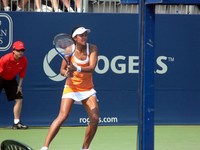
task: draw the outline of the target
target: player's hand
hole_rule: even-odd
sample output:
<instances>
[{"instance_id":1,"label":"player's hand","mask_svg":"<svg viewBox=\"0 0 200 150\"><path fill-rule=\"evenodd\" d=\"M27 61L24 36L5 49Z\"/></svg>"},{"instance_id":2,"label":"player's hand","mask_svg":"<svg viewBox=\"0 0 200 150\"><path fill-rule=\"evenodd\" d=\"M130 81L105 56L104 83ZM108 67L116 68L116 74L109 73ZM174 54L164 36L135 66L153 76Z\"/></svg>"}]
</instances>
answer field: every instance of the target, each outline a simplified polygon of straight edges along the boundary
<instances>
[{"instance_id":1,"label":"player's hand","mask_svg":"<svg viewBox=\"0 0 200 150\"><path fill-rule=\"evenodd\" d=\"M72 70L70 66L68 66L66 71L65 74L66 77L73 77L73 75L74 71Z\"/></svg>"},{"instance_id":2,"label":"player's hand","mask_svg":"<svg viewBox=\"0 0 200 150\"><path fill-rule=\"evenodd\" d=\"M76 71L76 65L74 64L70 64L67 68L68 70L72 72Z\"/></svg>"}]
</instances>

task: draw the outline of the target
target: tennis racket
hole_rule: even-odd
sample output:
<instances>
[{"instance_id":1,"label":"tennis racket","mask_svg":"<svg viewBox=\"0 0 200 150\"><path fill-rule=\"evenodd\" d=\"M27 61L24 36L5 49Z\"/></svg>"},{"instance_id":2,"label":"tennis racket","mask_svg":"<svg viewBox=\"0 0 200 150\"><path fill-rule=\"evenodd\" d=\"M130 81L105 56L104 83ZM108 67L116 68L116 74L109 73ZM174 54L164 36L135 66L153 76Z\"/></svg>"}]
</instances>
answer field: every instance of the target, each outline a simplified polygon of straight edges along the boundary
<instances>
[{"instance_id":1,"label":"tennis racket","mask_svg":"<svg viewBox=\"0 0 200 150\"><path fill-rule=\"evenodd\" d=\"M73 54L75 49L73 48L69 48L69 45L70 47L73 43L74 45L74 42L70 35L69 35L65 33L60 33L56 35L53 40L53 44L55 48L55 49L60 56L66 61L69 66L70 64L70 62L68 58Z\"/></svg>"}]
</instances>

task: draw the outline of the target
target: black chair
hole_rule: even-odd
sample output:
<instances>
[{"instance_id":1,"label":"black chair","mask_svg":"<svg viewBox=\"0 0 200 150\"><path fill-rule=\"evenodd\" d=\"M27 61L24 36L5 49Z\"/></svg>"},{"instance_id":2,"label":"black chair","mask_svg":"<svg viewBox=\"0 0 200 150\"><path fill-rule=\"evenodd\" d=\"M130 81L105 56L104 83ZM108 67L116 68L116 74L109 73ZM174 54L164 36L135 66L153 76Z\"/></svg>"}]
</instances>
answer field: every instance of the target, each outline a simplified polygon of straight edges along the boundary
<instances>
[{"instance_id":1,"label":"black chair","mask_svg":"<svg viewBox=\"0 0 200 150\"><path fill-rule=\"evenodd\" d=\"M33 150L31 147L25 144L15 140L7 139L8 140L4 140L1 144L1 150Z\"/></svg>"}]
</instances>

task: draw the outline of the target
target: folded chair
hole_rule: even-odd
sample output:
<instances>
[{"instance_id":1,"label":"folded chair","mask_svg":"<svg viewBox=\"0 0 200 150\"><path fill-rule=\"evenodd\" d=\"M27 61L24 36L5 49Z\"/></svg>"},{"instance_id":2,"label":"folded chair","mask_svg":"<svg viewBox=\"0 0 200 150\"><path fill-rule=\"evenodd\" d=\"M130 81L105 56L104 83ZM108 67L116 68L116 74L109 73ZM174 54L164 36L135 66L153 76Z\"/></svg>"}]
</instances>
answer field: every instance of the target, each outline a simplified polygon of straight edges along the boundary
<instances>
[{"instance_id":1,"label":"folded chair","mask_svg":"<svg viewBox=\"0 0 200 150\"><path fill-rule=\"evenodd\" d=\"M8 140L4 140L1 144L1 150L33 150L31 147L25 144L15 140L7 139Z\"/></svg>"}]
</instances>

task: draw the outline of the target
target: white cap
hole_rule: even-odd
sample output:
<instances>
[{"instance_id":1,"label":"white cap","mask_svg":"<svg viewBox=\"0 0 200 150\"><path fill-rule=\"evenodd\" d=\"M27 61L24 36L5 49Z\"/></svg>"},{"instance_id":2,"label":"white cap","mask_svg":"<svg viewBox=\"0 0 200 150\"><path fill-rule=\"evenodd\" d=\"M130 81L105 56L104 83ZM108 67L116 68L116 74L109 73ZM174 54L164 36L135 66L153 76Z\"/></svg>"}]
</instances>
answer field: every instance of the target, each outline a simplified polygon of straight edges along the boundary
<instances>
[{"instance_id":1,"label":"white cap","mask_svg":"<svg viewBox=\"0 0 200 150\"><path fill-rule=\"evenodd\" d=\"M77 35L83 34L85 32L90 33L91 30L89 29L87 29L83 27L80 27L78 28L73 32L72 37L73 38Z\"/></svg>"}]
</instances>

